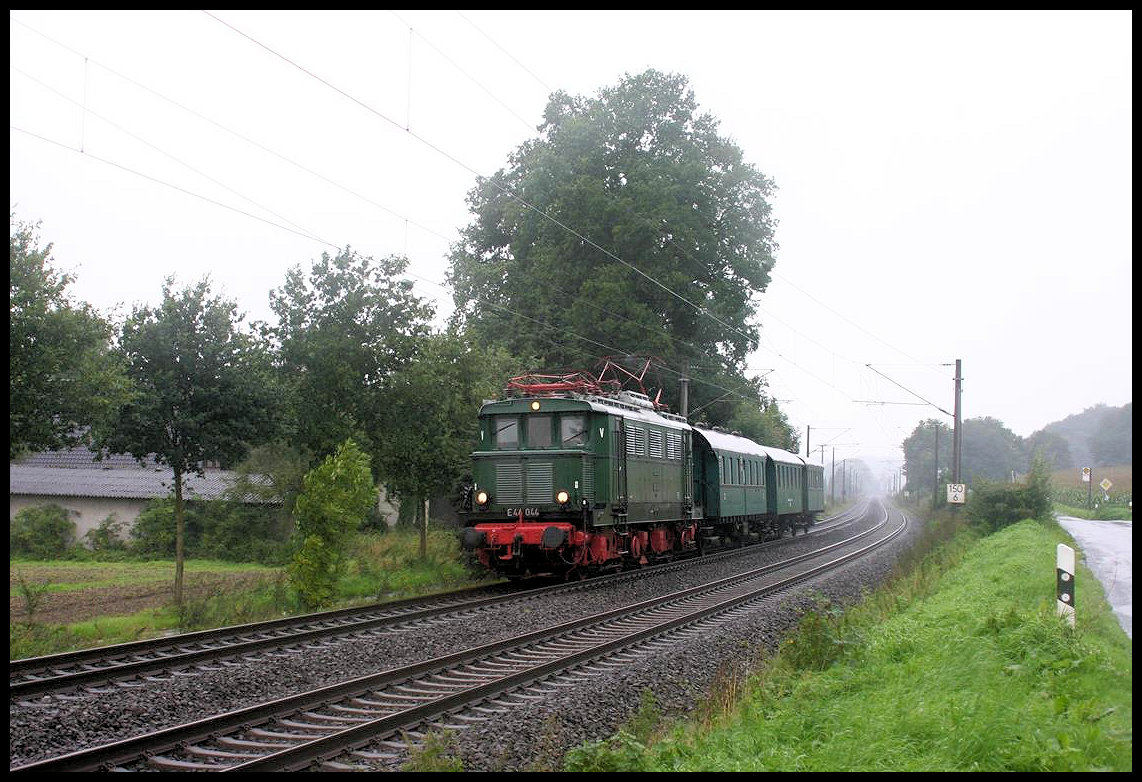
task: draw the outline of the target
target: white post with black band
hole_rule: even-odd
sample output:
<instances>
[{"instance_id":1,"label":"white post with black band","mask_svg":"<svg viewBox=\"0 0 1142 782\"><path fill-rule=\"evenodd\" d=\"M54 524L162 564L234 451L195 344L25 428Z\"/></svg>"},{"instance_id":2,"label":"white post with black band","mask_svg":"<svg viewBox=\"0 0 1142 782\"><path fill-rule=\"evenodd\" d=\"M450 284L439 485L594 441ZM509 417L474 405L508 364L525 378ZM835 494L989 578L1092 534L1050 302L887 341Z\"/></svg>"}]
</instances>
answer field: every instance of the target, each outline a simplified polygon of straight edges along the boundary
<instances>
[{"instance_id":1,"label":"white post with black band","mask_svg":"<svg viewBox=\"0 0 1142 782\"><path fill-rule=\"evenodd\" d=\"M1060 543L1057 547L1057 605L1058 615L1065 617L1071 626L1075 626L1075 592L1074 588L1075 562L1075 552L1071 547Z\"/></svg>"}]
</instances>

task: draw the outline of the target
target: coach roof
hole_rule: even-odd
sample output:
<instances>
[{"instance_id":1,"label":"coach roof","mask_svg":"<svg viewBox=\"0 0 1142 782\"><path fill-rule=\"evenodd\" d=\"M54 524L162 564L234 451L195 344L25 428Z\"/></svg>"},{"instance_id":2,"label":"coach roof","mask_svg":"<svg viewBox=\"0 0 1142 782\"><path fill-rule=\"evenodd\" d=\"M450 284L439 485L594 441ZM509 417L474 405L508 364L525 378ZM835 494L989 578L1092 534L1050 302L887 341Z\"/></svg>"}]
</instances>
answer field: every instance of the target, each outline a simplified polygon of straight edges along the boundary
<instances>
[{"instance_id":1,"label":"coach roof","mask_svg":"<svg viewBox=\"0 0 1142 782\"><path fill-rule=\"evenodd\" d=\"M742 436L728 433L694 427L694 431L703 437L715 451L768 457L775 462L803 466L807 462L798 455L784 450L762 445Z\"/></svg>"}]
</instances>

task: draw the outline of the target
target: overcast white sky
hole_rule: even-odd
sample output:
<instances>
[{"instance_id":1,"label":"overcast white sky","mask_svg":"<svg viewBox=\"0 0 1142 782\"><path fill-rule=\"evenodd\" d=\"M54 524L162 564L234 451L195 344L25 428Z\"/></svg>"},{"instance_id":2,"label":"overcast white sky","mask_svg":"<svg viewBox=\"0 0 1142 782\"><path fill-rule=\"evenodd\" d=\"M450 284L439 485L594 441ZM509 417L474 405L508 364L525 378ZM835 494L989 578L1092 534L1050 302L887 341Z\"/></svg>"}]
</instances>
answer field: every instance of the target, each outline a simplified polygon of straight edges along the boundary
<instances>
[{"instance_id":1,"label":"overcast white sky","mask_svg":"<svg viewBox=\"0 0 1142 782\"><path fill-rule=\"evenodd\" d=\"M451 297L443 286L449 244L470 220L465 199L477 176L495 173L536 129L551 91L587 96L648 68L687 75L699 104L758 169L775 180L778 253L772 284L761 300L762 348L749 362L766 379L816 460L863 458L876 472L893 472L903 459L899 447L919 421L953 411L954 360L963 360L963 416L996 418L1021 437L1099 403L1117 406L1132 401L1132 12L424 11L179 11L10 11L10 211L20 221L37 222L59 268L77 275L71 293L110 314L159 301L166 276L187 285L207 276L252 319L269 319L268 293L282 284L288 269L348 245L365 255L408 254L418 291L450 313Z\"/></svg>"}]
</instances>

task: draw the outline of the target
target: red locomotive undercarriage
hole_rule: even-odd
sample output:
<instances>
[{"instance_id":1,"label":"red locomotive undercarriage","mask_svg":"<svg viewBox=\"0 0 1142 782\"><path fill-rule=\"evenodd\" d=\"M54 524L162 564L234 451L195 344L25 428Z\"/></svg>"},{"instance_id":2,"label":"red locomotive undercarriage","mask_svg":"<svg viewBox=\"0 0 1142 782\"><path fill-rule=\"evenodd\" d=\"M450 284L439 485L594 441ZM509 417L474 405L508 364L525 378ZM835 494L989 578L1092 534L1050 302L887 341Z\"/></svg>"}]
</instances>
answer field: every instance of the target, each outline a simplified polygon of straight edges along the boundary
<instances>
[{"instance_id":1,"label":"red locomotive undercarriage","mask_svg":"<svg viewBox=\"0 0 1142 782\"><path fill-rule=\"evenodd\" d=\"M611 528L594 531L584 530L570 522L525 520L522 513L519 518L500 522L483 522L467 529L465 535L466 548L471 548L484 566L510 577L551 574L584 576L600 570L637 567L684 553L697 553L697 522L657 524L643 528Z\"/></svg>"}]
</instances>

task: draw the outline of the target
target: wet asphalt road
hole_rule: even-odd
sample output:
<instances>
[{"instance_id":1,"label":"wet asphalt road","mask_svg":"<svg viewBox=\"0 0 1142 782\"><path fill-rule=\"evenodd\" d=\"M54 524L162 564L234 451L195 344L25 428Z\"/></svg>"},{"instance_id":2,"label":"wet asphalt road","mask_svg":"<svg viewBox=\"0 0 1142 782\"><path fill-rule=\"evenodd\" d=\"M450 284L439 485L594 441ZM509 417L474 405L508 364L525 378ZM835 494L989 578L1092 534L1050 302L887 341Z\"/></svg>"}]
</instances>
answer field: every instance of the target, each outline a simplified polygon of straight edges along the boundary
<instances>
[{"instance_id":1,"label":"wet asphalt road","mask_svg":"<svg viewBox=\"0 0 1142 782\"><path fill-rule=\"evenodd\" d=\"M1128 521L1094 521L1065 516L1058 516L1059 523L1074 539L1077 545L1076 555L1092 572L1101 584L1107 600L1128 637L1132 638L1132 523ZM1082 607L1081 584L1076 583L1075 603L1077 612L1081 615Z\"/></svg>"}]
</instances>

